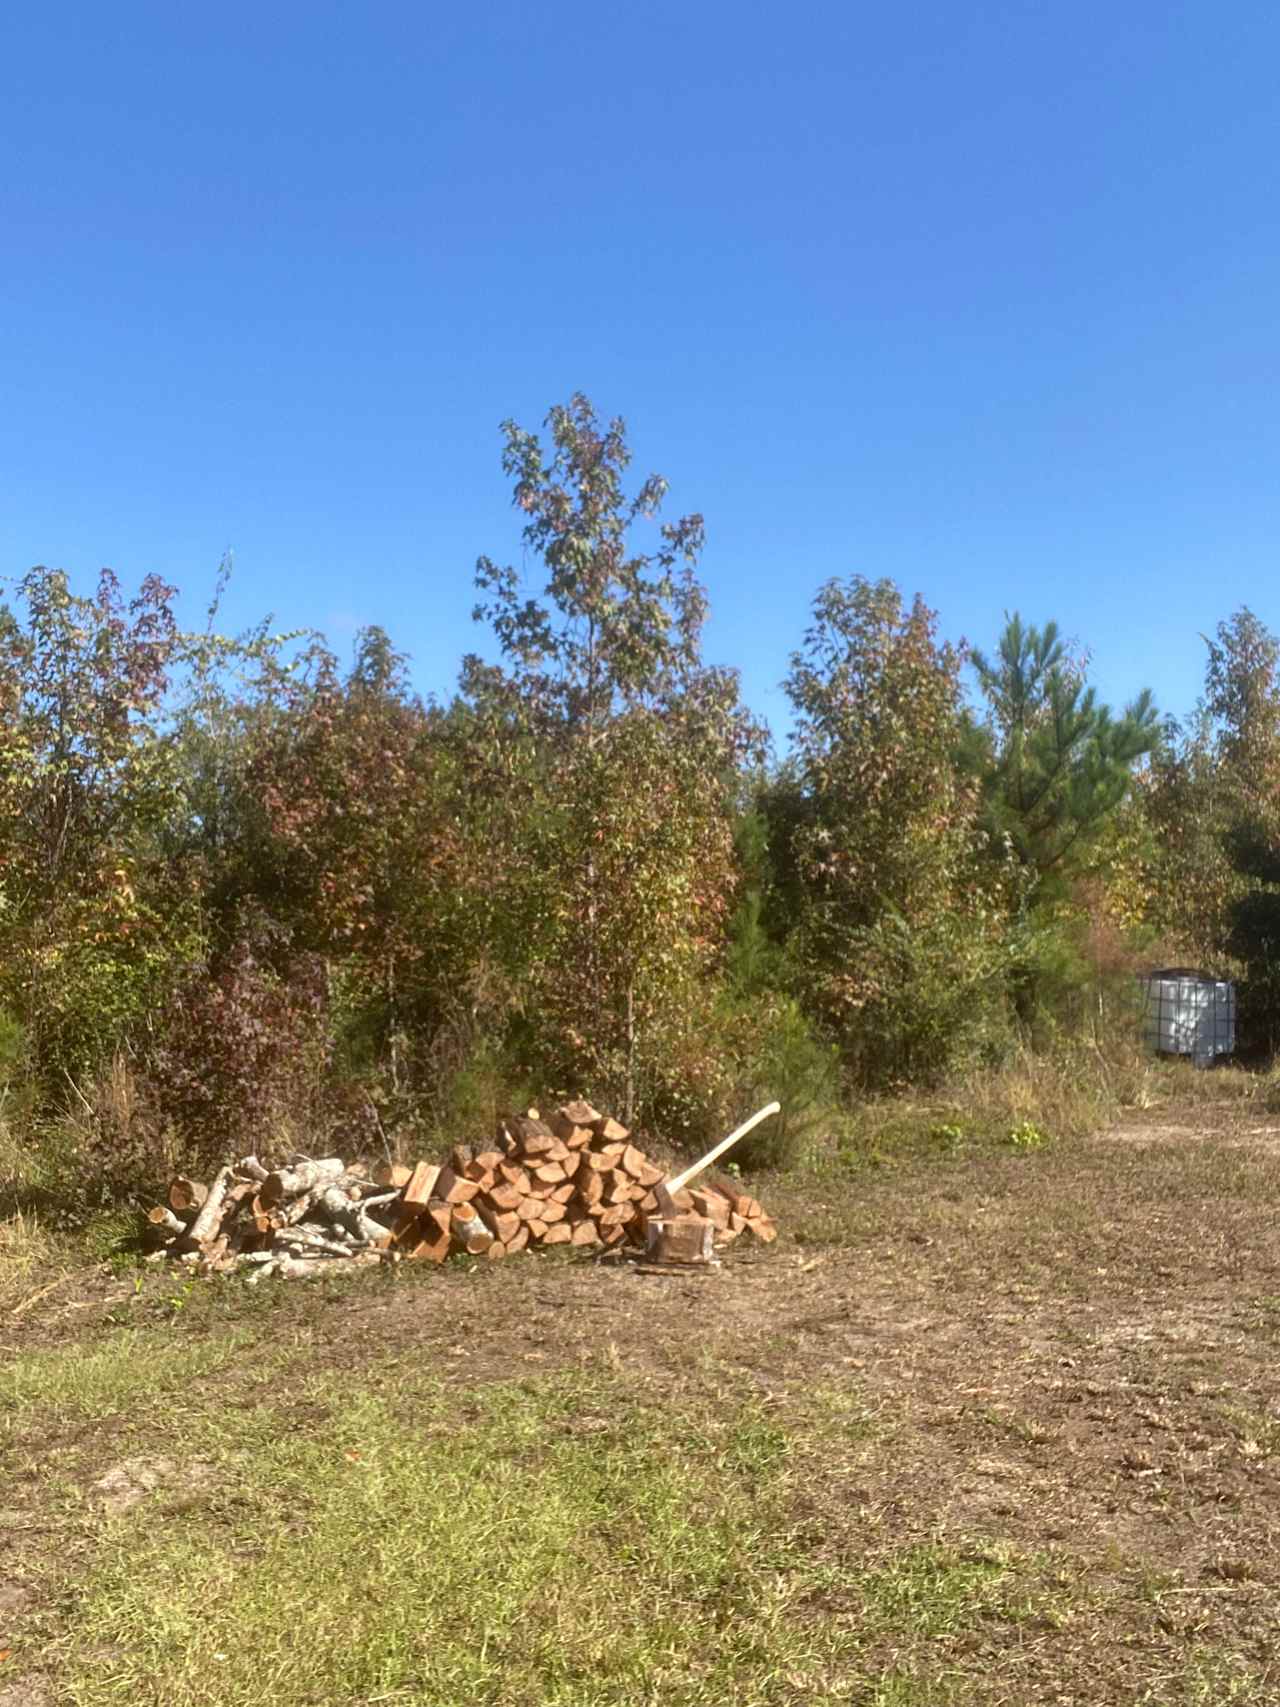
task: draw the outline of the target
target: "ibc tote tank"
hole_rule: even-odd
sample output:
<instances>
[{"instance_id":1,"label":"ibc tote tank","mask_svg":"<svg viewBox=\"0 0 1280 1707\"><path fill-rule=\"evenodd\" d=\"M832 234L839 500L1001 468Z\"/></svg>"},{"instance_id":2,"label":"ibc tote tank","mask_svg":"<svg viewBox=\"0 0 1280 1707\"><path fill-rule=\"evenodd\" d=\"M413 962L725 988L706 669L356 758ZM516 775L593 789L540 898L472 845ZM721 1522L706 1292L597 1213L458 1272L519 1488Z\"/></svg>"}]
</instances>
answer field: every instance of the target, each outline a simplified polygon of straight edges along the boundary
<instances>
[{"instance_id":1,"label":"ibc tote tank","mask_svg":"<svg viewBox=\"0 0 1280 1707\"><path fill-rule=\"evenodd\" d=\"M1207 1066L1217 1057L1231 1054L1235 1046L1235 985L1229 980L1216 979L1205 972L1186 968L1174 968L1151 972L1141 980L1145 986L1144 1037L1159 1053L1191 1057L1197 1066Z\"/></svg>"}]
</instances>

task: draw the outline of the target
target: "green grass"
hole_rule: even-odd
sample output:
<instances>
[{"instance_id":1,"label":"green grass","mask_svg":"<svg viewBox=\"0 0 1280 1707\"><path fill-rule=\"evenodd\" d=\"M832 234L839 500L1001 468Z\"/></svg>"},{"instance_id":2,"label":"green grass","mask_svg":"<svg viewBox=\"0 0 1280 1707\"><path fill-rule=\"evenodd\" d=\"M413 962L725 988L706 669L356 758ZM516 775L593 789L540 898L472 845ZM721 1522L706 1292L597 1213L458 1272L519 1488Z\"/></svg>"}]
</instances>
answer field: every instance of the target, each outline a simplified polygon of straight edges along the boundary
<instances>
[{"instance_id":1,"label":"green grass","mask_svg":"<svg viewBox=\"0 0 1280 1707\"><path fill-rule=\"evenodd\" d=\"M795 1481L812 1475L812 1436L783 1428L757 1399L727 1393L682 1404L637 1390L618 1375L587 1373L458 1393L397 1362L366 1370L362 1392L336 1393L334 1373L306 1382L273 1409L189 1403L172 1417L161 1448L175 1460L214 1467L194 1500L180 1476L122 1517L98 1520L73 1606L45 1651L69 1702L88 1707L131 1701L325 1707L377 1701L485 1707L705 1707L731 1700L743 1707L825 1700L919 1707L969 1698L933 1676L932 1645L974 1624L1008 1625L1045 1599L1021 1580L1021 1561L919 1545L877 1559L834 1530L821 1550L792 1508ZM142 1398L168 1399L153 1357L141 1355L133 1378L123 1376L124 1339L145 1354L151 1334L132 1334L60 1378L48 1359L29 1359L8 1385L28 1409L40 1403L105 1417ZM819 1396L806 1425L821 1431L824 1454L867 1437L859 1407L845 1396Z\"/></svg>"},{"instance_id":2,"label":"green grass","mask_svg":"<svg viewBox=\"0 0 1280 1707\"><path fill-rule=\"evenodd\" d=\"M62 1416L71 1415L102 1421L122 1414L137 1415L139 1404L184 1391L200 1378L229 1364L248 1340L244 1332L228 1332L219 1339L174 1346L173 1336L158 1330L121 1330L91 1346L35 1352L14 1359L0 1368L0 1417L12 1421L39 1408Z\"/></svg>"}]
</instances>

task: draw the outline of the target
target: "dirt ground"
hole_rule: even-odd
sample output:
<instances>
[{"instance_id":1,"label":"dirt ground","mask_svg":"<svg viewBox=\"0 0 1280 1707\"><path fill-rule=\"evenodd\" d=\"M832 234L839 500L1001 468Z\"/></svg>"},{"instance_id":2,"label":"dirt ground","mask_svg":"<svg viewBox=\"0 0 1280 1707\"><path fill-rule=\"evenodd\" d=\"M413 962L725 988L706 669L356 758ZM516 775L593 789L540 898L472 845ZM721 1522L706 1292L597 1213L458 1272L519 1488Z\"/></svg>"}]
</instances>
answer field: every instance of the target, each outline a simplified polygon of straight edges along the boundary
<instances>
[{"instance_id":1,"label":"dirt ground","mask_svg":"<svg viewBox=\"0 0 1280 1707\"><path fill-rule=\"evenodd\" d=\"M856 1450L822 1453L798 1480L795 1516L821 1548L858 1546L875 1555L929 1541L1017 1551L1075 1584L1063 1626L1019 1632L1024 1648L996 1699L1061 1703L1214 1700L1280 1701L1280 1365L1279 1131L1244 1103L1135 1116L1106 1134L1024 1155L986 1148L905 1156L813 1181L761 1181L756 1188L784 1230L776 1246L731 1252L720 1270L695 1278L643 1274L627 1263L543 1258L409 1275L340 1291L278 1286L263 1309L315 1368L350 1369L375 1348L397 1347L472 1385L607 1358L650 1385L673 1390L724 1380L757 1393L800 1440L815 1392L848 1394L866 1423ZM137 1311L156 1311L173 1278L97 1272L75 1278L0 1327L0 1354L91 1343ZM175 1337L222 1334L248 1304L243 1291L205 1282L170 1313ZM1179 1695L1176 1680L1204 1652L1221 1657L1232 1682Z\"/></svg>"}]
</instances>

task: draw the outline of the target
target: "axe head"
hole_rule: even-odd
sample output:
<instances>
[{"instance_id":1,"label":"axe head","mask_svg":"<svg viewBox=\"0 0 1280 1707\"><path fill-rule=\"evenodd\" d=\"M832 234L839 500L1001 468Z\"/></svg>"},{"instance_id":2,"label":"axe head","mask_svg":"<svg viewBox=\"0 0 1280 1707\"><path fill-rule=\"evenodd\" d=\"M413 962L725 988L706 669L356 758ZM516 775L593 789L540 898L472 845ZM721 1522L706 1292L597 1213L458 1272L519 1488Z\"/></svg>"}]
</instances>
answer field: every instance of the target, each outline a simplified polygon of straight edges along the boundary
<instances>
[{"instance_id":1,"label":"axe head","mask_svg":"<svg viewBox=\"0 0 1280 1707\"><path fill-rule=\"evenodd\" d=\"M657 1215L662 1218L671 1218L677 1216L679 1212L669 1189L668 1182L664 1180L654 1187L654 1191L657 1202Z\"/></svg>"}]
</instances>

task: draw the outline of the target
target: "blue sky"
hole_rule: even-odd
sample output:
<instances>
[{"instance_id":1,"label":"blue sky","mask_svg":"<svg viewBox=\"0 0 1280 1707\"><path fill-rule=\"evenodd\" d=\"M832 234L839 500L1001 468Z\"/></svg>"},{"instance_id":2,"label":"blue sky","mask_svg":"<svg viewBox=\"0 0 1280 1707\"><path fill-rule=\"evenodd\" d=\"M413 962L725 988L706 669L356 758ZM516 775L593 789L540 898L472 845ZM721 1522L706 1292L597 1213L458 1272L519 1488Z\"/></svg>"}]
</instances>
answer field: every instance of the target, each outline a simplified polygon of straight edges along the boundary
<instances>
[{"instance_id":1,"label":"blue sky","mask_svg":"<svg viewBox=\"0 0 1280 1707\"><path fill-rule=\"evenodd\" d=\"M989 645L1007 608L1059 623L1092 650L1099 689L1117 702L1149 683L1166 710L1188 710L1202 682L1203 632L1244 601L1280 628L1274 545L1280 534L1280 77L1280 10L1257 3L758 5L418 4L8 7L0 32L0 573L54 562L85 583L106 562L132 582L154 569L183 586L194 618L228 545L237 559L230 616L321 626L345 652L355 626L380 621L410 653L423 691L447 691L468 647L475 556L519 557L496 427L509 414L531 425L576 388L628 420L638 466L671 479L670 506L707 516L710 657L742 667L746 697L777 725L786 719L779 684L817 584L836 574L889 575L939 608L946 633Z\"/></svg>"}]
</instances>

